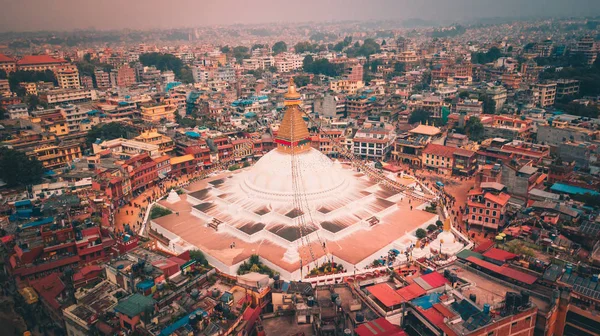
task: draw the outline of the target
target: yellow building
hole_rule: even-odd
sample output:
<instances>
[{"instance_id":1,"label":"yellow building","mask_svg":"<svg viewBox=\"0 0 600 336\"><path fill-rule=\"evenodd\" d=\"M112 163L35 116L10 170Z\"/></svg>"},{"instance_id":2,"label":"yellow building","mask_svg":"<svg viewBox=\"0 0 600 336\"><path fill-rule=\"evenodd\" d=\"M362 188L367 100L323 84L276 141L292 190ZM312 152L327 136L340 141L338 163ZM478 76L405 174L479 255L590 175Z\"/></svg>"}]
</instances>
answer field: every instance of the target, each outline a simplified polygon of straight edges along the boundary
<instances>
[{"instance_id":1,"label":"yellow building","mask_svg":"<svg viewBox=\"0 0 600 336\"><path fill-rule=\"evenodd\" d=\"M161 134L155 129L151 129L142 132L139 136L135 137L134 139L140 142L152 144L159 146L159 151L162 153L167 153L171 151L175 148L174 141L169 137L165 135Z\"/></svg>"},{"instance_id":2,"label":"yellow building","mask_svg":"<svg viewBox=\"0 0 600 336\"><path fill-rule=\"evenodd\" d=\"M50 144L38 147L34 149L34 153L38 160L43 164L44 168L53 169L62 167L74 161L74 160L82 157L81 143L77 142L73 142L69 143L62 143L58 145L54 145Z\"/></svg>"},{"instance_id":3,"label":"yellow building","mask_svg":"<svg viewBox=\"0 0 600 336\"><path fill-rule=\"evenodd\" d=\"M80 81L78 69L75 65L64 65L59 67L54 70L58 83L59 87L65 89L80 89Z\"/></svg>"},{"instance_id":4,"label":"yellow building","mask_svg":"<svg viewBox=\"0 0 600 336\"><path fill-rule=\"evenodd\" d=\"M170 105L156 105L158 106L142 107L141 110L141 117L144 121L157 123L163 120L169 121L171 122L175 121L176 106Z\"/></svg>"},{"instance_id":5,"label":"yellow building","mask_svg":"<svg viewBox=\"0 0 600 336\"><path fill-rule=\"evenodd\" d=\"M37 89L37 85L36 83L28 82L23 82L18 84L25 89L27 94L30 95L37 95L38 93Z\"/></svg>"},{"instance_id":6,"label":"yellow building","mask_svg":"<svg viewBox=\"0 0 600 336\"><path fill-rule=\"evenodd\" d=\"M357 93L358 90L364 87L364 82L360 81L350 80L340 80L336 81L332 81L330 84L330 89L335 92L338 93L345 93L353 95Z\"/></svg>"}]
</instances>

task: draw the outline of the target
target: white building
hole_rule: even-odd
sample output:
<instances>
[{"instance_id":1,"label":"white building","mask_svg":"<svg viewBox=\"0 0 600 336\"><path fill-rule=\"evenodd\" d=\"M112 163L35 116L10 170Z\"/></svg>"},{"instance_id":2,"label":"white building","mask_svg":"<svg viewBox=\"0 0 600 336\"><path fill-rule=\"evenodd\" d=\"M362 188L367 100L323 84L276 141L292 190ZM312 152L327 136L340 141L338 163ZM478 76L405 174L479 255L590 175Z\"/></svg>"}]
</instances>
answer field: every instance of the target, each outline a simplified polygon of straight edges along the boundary
<instances>
[{"instance_id":1,"label":"white building","mask_svg":"<svg viewBox=\"0 0 600 336\"><path fill-rule=\"evenodd\" d=\"M7 111L10 119L27 119L29 116L28 112L27 105L23 104L13 104L15 105L10 105L7 107Z\"/></svg>"}]
</instances>

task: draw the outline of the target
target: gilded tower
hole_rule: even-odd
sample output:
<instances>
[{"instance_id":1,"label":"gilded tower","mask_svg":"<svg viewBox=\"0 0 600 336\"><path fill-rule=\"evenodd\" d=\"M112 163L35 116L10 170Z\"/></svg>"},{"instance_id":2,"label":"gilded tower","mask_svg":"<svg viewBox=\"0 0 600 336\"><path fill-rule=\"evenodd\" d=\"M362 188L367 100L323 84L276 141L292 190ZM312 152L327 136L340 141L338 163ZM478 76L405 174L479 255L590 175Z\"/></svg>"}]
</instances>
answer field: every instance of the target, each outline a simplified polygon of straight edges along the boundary
<instances>
[{"instance_id":1,"label":"gilded tower","mask_svg":"<svg viewBox=\"0 0 600 336\"><path fill-rule=\"evenodd\" d=\"M290 81L288 91L284 96L285 113L277 134L275 141L278 146L278 150L288 153L301 153L310 150L310 137L306 123L303 118L303 114L299 107L300 101L300 94L296 91L296 87L292 78Z\"/></svg>"}]
</instances>

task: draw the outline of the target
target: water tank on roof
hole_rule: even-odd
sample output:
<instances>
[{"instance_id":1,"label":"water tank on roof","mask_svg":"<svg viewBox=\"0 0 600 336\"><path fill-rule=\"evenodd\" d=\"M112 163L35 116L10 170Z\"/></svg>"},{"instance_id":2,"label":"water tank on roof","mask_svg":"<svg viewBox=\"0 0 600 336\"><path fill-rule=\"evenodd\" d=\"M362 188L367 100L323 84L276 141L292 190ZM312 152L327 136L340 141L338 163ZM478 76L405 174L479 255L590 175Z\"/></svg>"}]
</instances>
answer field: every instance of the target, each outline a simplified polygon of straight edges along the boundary
<instances>
[{"instance_id":1,"label":"water tank on roof","mask_svg":"<svg viewBox=\"0 0 600 336\"><path fill-rule=\"evenodd\" d=\"M313 296L309 296L307 299L307 304L309 307L313 307L314 305L314 298Z\"/></svg>"},{"instance_id":2,"label":"water tank on roof","mask_svg":"<svg viewBox=\"0 0 600 336\"><path fill-rule=\"evenodd\" d=\"M486 303L485 305L484 303L483 310L483 314L485 315L489 315L490 311L490 305Z\"/></svg>"},{"instance_id":3,"label":"water tank on roof","mask_svg":"<svg viewBox=\"0 0 600 336\"><path fill-rule=\"evenodd\" d=\"M331 293L331 301L334 302L336 301L339 296L339 294L334 292L335 293Z\"/></svg>"},{"instance_id":4,"label":"water tank on roof","mask_svg":"<svg viewBox=\"0 0 600 336\"><path fill-rule=\"evenodd\" d=\"M522 307L526 307L529 305L530 297L529 292L525 291L521 291L521 305Z\"/></svg>"},{"instance_id":5,"label":"water tank on roof","mask_svg":"<svg viewBox=\"0 0 600 336\"><path fill-rule=\"evenodd\" d=\"M193 289L192 289L190 293L191 297L195 299L198 298L199 294L199 290L195 288Z\"/></svg>"},{"instance_id":6,"label":"water tank on roof","mask_svg":"<svg viewBox=\"0 0 600 336\"><path fill-rule=\"evenodd\" d=\"M144 267L144 271L147 275L148 274L152 273L153 269L153 266L149 264L146 264Z\"/></svg>"},{"instance_id":7,"label":"water tank on roof","mask_svg":"<svg viewBox=\"0 0 600 336\"><path fill-rule=\"evenodd\" d=\"M565 269L565 273L569 275L572 273L573 266L571 264L567 264Z\"/></svg>"},{"instance_id":8,"label":"water tank on roof","mask_svg":"<svg viewBox=\"0 0 600 336\"><path fill-rule=\"evenodd\" d=\"M476 294L472 293L469 295L469 299L473 302L476 302Z\"/></svg>"},{"instance_id":9,"label":"water tank on roof","mask_svg":"<svg viewBox=\"0 0 600 336\"><path fill-rule=\"evenodd\" d=\"M212 291L212 297L215 298L219 297L220 292L219 289L215 288Z\"/></svg>"},{"instance_id":10,"label":"water tank on roof","mask_svg":"<svg viewBox=\"0 0 600 336\"><path fill-rule=\"evenodd\" d=\"M364 322L365 318L364 314L360 311L356 313L356 321L357 323L361 323Z\"/></svg>"}]
</instances>

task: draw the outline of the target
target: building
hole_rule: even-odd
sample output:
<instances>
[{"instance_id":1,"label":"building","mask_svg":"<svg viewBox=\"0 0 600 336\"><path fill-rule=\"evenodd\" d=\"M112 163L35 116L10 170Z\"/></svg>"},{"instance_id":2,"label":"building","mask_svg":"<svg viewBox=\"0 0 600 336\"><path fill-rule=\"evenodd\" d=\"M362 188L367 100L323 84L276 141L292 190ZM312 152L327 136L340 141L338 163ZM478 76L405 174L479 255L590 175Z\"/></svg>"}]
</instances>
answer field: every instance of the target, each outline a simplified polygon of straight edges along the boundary
<instances>
[{"instance_id":1,"label":"building","mask_svg":"<svg viewBox=\"0 0 600 336\"><path fill-rule=\"evenodd\" d=\"M522 199L527 199L530 190L544 183L545 178L545 174L541 174L536 167L531 165L531 161L525 160L520 160L520 161L512 159L508 162L504 162L502 165L501 183L505 186L508 193L515 197Z\"/></svg>"},{"instance_id":2,"label":"building","mask_svg":"<svg viewBox=\"0 0 600 336\"><path fill-rule=\"evenodd\" d=\"M595 288L597 281L594 276L590 276L576 273L572 269L578 266L567 264L566 270L563 274L560 270L553 269L546 272L549 276L558 277L556 282L562 289L559 296L558 315L556 323L556 334L565 335L594 335L600 333L600 319L598 313L600 310L600 301L598 298L598 292Z\"/></svg>"},{"instance_id":3,"label":"building","mask_svg":"<svg viewBox=\"0 0 600 336\"><path fill-rule=\"evenodd\" d=\"M452 169L452 173L455 175L469 176L473 176L473 175L477 169L477 161L476 152L460 148L454 151L454 157Z\"/></svg>"},{"instance_id":4,"label":"building","mask_svg":"<svg viewBox=\"0 0 600 336\"><path fill-rule=\"evenodd\" d=\"M396 138L396 134L391 130L386 129L382 127L374 127L370 128L363 128L357 131L352 140L353 141L352 150L355 156L367 159L381 161L387 158L393 149Z\"/></svg>"},{"instance_id":5,"label":"building","mask_svg":"<svg viewBox=\"0 0 600 336\"><path fill-rule=\"evenodd\" d=\"M484 136L487 138L502 138L512 140L527 140L531 139L533 132L533 122L530 120L524 120L520 118L516 118L500 115L493 115L490 122L486 122L483 124L484 128Z\"/></svg>"},{"instance_id":6,"label":"building","mask_svg":"<svg viewBox=\"0 0 600 336\"><path fill-rule=\"evenodd\" d=\"M537 142L552 146L557 146L568 141L583 143L585 142L592 143L600 139L600 131L592 130L580 127L572 126L567 122L554 120L550 125L539 125L537 131Z\"/></svg>"},{"instance_id":7,"label":"building","mask_svg":"<svg viewBox=\"0 0 600 336\"><path fill-rule=\"evenodd\" d=\"M127 159L142 154L146 154L151 157L157 157L161 155L160 147L158 144L146 143L136 140L130 140L119 138L118 139L108 140L98 143L92 144L94 154L98 154L107 150L111 152L114 157L121 159Z\"/></svg>"},{"instance_id":8,"label":"building","mask_svg":"<svg viewBox=\"0 0 600 336\"><path fill-rule=\"evenodd\" d=\"M111 87L110 78L108 73L101 69L95 69L94 74L95 79L96 83L96 87L101 90L110 88Z\"/></svg>"},{"instance_id":9,"label":"building","mask_svg":"<svg viewBox=\"0 0 600 336\"><path fill-rule=\"evenodd\" d=\"M58 58L53 57L48 55L28 55L30 56L25 56L16 62L17 70L41 71L50 70L54 70L58 67L69 64L66 60Z\"/></svg>"},{"instance_id":10,"label":"building","mask_svg":"<svg viewBox=\"0 0 600 336\"><path fill-rule=\"evenodd\" d=\"M302 68L303 64L304 56L292 53L283 53L275 56L275 66L278 72L284 72L282 73L292 72ZM362 80L362 76L360 79Z\"/></svg>"},{"instance_id":11,"label":"building","mask_svg":"<svg viewBox=\"0 0 600 336\"><path fill-rule=\"evenodd\" d=\"M504 225L507 205L510 198L510 195L500 191L485 191L482 189L475 189L468 192L467 204L465 207L464 219L467 220L470 226L479 226L479 227L496 231ZM482 187L486 185L486 183L482 183Z\"/></svg>"},{"instance_id":12,"label":"building","mask_svg":"<svg viewBox=\"0 0 600 336\"><path fill-rule=\"evenodd\" d=\"M575 95L579 93L580 86L580 82L578 80L568 79L558 79L556 83L556 98L562 98L566 96L570 96Z\"/></svg>"},{"instance_id":13,"label":"building","mask_svg":"<svg viewBox=\"0 0 600 336\"><path fill-rule=\"evenodd\" d=\"M38 87L36 83L27 82L23 82L18 84L25 89L27 94L30 95L36 95L38 94L37 87Z\"/></svg>"},{"instance_id":14,"label":"building","mask_svg":"<svg viewBox=\"0 0 600 336\"><path fill-rule=\"evenodd\" d=\"M102 281L93 287L88 289L80 290L76 291L75 295L76 303L64 309L63 314L67 336L86 336L91 334L94 326L100 321L99 317L104 314L111 311L118 303L118 297L122 297L126 293L116 285L108 281ZM106 323L100 322L102 324L108 326Z\"/></svg>"},{"instance_id":15,"label":"building","mask_svg":"<svg viewBox=\"0 0 600 336\"><path fill-rule=\"evenodd\" d=\"M39 146L34 149L33 153L46 169L54 169L64 167L69 164L82 157L82 151L81 147L82 143L78 142L62 142L58 144L50 144Z\"/></svg>"},{"instance_id":16,"label":"building","mask_svg":"<svg viewBox=\"0 0 600 336\"><path fill-rule=\"evenodd\" d=\"M127 160L124 164L130 179L132 192L142 191L146 189L147 187L156 184L158 177L156 162L146 153L134 156Z\"/></svg>"},{"instance_id":17,"label":"building","mask_svg":"<svg viewBox=\"0 0 600 336\"><path fill-rule=\"evenodd\" d=\"M442 145L430 143L422 150L422 155L421 162L423 167L436 170L444 174L451 175L454 165L454 160L455 158L454 153L459 149Z\"/></svg>"},{"instance_id":18,"label":"building","mask_svg":"<svg viewBox=\"0 0 600 336\"><path fill-rule=\"evenodd\" d=\"M582 55L585 59L588 65L594 64L598 54L598 47L593 37L589 36L585 36L581 38L572 46L571 51L574 54L578 54Z\"/></svg>"},{"instance_id":19,"label":"building","mask_svg":"<svg viewBox=\"0 0 600 336\"><path fill-rule=\"evenodd\" d=\"M55 75L58 82L58 86L63 89L78 89L81 87L80 82L79 71L75 65L63 65L55 68L54 71Z\"/></svg>"},{"instance_id":20,"label":"building","mask_svg":"<svg viewBox=\"0 0 600 336\"><path fill-rule=\"evenodd\" d=\"M45 102L49 105L56 105L64 103L76 103L97 100L97 95L95 90L79 89L55 89L41 92L39 96L41 100Z\"/></svg>"},{"instance_id":21,"label":"building","mask_svg":"<svg viewBox=\"0 0 600 336\"><path fill-rule=\"evenodd\" d=\"M0 70L3 70L8 74L12 72L16 71L16 60L11 57L8 56L3 54L0 54Z\"/></svg>"},{"instance_id":22,"label":"building","mask_svg":"<svg viewBox=\"0 0 600 336\"><path fill-rule=\"evenodd\" d=\"M161 153L169 153L175 149L175 145L173 140L169 137L160 133L155 129L150 129L144 131L139 135L134 138L135 141L138 141L143 143L157 145Z\"/></svg>"},{"instance_id":23,"label":"building","mask_svg":"<svg viewBox=\"0 0 600 336\"><path fill-rule=\"evenodd\" d=\"M178 107L171 105L157 105L153 106L141 106L141 119L144 121L154 123L158 123L164 120L166 121L173 122L175 121L175 113Z\"/></svg>"},{"instance_id":24,"label":"building","mask_svg":"<svg viewBox=\"0 0 600 336\"><path fill-rule=\"evenodd\" d=\"M357 80L341 79L342 80L330 81L330 90L337 93L345 93L351 95L355 95L358 91L360 89L364 87L364 83L361 78L361 80Z\"/></svg>"},{"instance_id":25,"label":"building","mask_svg":"<svg viewBox=\"0 0 600 336\"><path fill-rule=\"evenodd\" d=\"M534 97L534 101L536 105L542 108L554 105L555 100L557 92L557 83L537 83L532 86L533 95Z\"/></svg>"},{"instance_id":26,"label":"building","mask_svg":"<svg viewBox=\"0 0 600 336\"><path fill-rule=\"evenodd\" d=\"M486 89L485 93L489 99L493 100L495 103L495 108L493 112L496 113L502 110L503 107L507 99L507 90L502 86L491 86Z\"/></svg>"},{"instance_id":27,"label":"building","mask_svg":"<svg viewBox=\"0 0 600 336\"><path fill-rule=\"evenodd\" d=\"M586 169L589 167L591 158L593 157L594 149L598 147L589 143L574 142L568 141L558 145L558 156L565 162L573 162L577 168L581 168Z\"/></svg>"},{"instance_id":28,"label":"building","mask_svg":"<svg viewBox=\"0 0 600 336\"><path fill-rule=\"evenodd\" d=\"M10 119L28 119L29 117L28 109L26 104L15 104L13 105L9 105L6 109L7 112Z\"/></svg>"},{"instance_id":29,"label":"building","mask_svg":"<svg viewBox=\"0 0 600 336\"><path fill-rule=\"evenodd\" d=\"M363 81L364 70L363 67L364 66L359 63L354 63L349 65L346 69L346 79L350 81L357 81L355 82Z\"/></svg>"},{"instance_id":30,"label":"building","mask_svg":"<svg viewBox=\"0 0 600 336\"><path fill-rule=\"evenodd\" d=\"M347 97L346 104L346 115L348 118L361 120L365 121L371 109L371 103L366 97L358 96Z\"/></svg>"},{"instance_id":31,"label":"building","mask_svg":"<svg viewBox=\"0 0 600 336\"><path fill-rule=\"evenodd\" d=\"M10 85L8 79L0 79L0 97L6 96L10 96L11 94Z\"/></svg>"},{"instance_id":32,"label":"building","mask_svg":"<svg viewBox=\"0 0 600 336\"><path fill-rule=\"evenodd\" d=\"M74 133L87 131L91 128L91 124L87 114L88 110L76 105L70 104L62 104L58 106L58 109L63 116L67 123L69 131L69 133Z\"/></svg>"},{"instance_id":33,"label":"building","mask_svg":"<svg viewBox=\"0 0 600 336\"><path fill-rule=\"evenodd\" d=\"M127 65L125 65L120 67L117 71L117 77L116 79L117 87L125 88L134 85L136 82L136 77L135 70Z\"/></svg>"}]
</instances>

